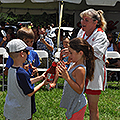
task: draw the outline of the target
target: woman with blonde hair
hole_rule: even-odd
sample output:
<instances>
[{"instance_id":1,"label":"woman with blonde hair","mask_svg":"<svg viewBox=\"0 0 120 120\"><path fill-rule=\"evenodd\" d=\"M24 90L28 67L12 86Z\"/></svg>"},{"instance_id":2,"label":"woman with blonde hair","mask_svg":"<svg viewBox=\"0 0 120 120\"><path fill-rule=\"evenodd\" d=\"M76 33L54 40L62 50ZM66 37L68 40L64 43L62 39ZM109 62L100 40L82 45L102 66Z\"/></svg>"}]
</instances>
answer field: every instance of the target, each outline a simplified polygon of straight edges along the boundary
<instances>
[{"instance_id":1,"label":"woman with blonde hair","mask_svg":"<svg viewBox=\"0 0 120 120\"><path fill-rule=\"evenodd\" d=\"M109 42L106 35L104 31L105 31L106 27L106 22L103 16L103 12L104 11L100 10L97 11L93 9L89 9L80 13L81 21L82 28L81 29L78 33L77 37L79 37L85 39L91 46L92 44L93 50L94 48L95 64L94 77L92 81L91 81L87 79L86 82L86 90L85 92L87 95L88 102L90 114L90 120L98 120L99 118L99 112L98 107L99 95L102 93L100 92L105 90L106 78L106 73L105 60L105 56L107 48L109 44Z\"/></svg>"},{"instance_id":2,"label":"woman with blonde hair","mask_svg":"<svg viewBox=\"0 0 120 120\"><path fill-rule=\"evenodd\" d=\"M79 31L77 36L78 38L82 38L86 40L93 48L94 49L95 63L94 77L93 80L86 79L86 90L85 92L87 95L88 102L90 114L90 120L98 120L99 118L99 112L98 107L99 95L102 93L100 92L105 90L106 82L107 82L105 62L106 54L107 47L109 46L109 40L108 40L106 35L104 31L106 30L106 26L107 24L103 15L103 11L101 10L95 11L97 10L92 9L88 9L80 13L81 20L81 24L82 28ZM61 52L60 56L66 55L67 56L69 52L67 49L62 49Z\"/></svg>"},{"instance_id":3,"label":"woman with blonde hair","mask_svg":"<svg viewBox=\"0 0 120 120\"><path fill-rule=\"evenodd\" d=\"M106 73L105 60L105 56L107 48L109 44L109 42L106 35L104 31L105 31L106 27L106 22L103 16L103 12L104 11L100 10L97 11L93 9L89 9L87 10L86 10L81 13L80 12L81 22L82 27L77 36L78 37L86 39L91 46L92 44L92 46L94 50L94 55L96 59L95 60L95 64L94 79L92 81L86 80L86 92L88 100L89 109L90 113L90 120L98 120L99 118L99 112L98 107L99 95L102 93L100 92L105 90L105 85L107 80L106 79Z\"/></svg>"}]
</instances>

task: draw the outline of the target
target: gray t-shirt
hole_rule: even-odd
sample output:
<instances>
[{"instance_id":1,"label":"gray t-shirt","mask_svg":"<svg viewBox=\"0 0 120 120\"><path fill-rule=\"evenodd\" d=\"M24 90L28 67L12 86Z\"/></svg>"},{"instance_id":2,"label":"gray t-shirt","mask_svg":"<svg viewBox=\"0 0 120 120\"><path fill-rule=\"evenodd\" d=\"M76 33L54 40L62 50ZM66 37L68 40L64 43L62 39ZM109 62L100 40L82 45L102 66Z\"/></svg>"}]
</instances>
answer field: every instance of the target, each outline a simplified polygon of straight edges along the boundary
<instances>
[{"instance_id":1,"label":"gray t-shirt","mask_svg":"<svg viewBox=\"0 0 120 120\"><path fill-rule=\"evenodd\" d=\"M20 87L18 83L17 76L17 70L18 69L10 67L12 68L9 68L8 75L8 83L7 94L5 103L4 108L4 115L7 119L14 120L26 120L31 118L31 97L30 97L24 93L22 89ZM18 68L20 69L20 75L24 76L23 79L25 81L27 81L26 77L28 76L29 79L29 73L27 76L27 72L22 68Z\"/></svg>"}]
</instances>

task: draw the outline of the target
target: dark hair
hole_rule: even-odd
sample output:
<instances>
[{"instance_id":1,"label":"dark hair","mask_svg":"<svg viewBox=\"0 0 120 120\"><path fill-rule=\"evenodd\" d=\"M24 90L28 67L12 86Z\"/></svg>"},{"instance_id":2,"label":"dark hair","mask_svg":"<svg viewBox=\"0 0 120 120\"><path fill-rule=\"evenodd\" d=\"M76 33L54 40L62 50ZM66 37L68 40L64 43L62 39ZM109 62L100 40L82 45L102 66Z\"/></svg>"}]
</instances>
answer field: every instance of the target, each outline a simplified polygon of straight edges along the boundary
<instances>
[{"instance_id":1,"label":"dark hair","mask_svg":"<svg viewBox=\"0 0 120 120\"><path fill-rule=\"evenodd\" d=\"M37 27L33 27L32 30L36 29L35 30L37 31L37 35L39 35L39 31Z\"/></svg>"},{"instance_id":2,"label":"dark hair","mask_svg":"<svg viewBox=\"0 0 120 120\"><path fill-rule=\"evenodd\" d=\"M34 37L34 33L32 29L30 28L24 27L20 29L17 31L17 38L22 39L20 40L27 39L34 39L35 35Z\"/></svg>"},{"instance_id":3,"label":"dark hair","mask_svg":"<svg viewBox=\"0 0 120 120\"><path fill-rule=\"evenodd\" d=\"M0 24L1 26L5 26L5 22L3 20Z\"/></svg>"},{"instance_id":4,"label":"dark hair","mask_svg":"<svg viewBox=\"0 0 120 120\"><path fill-rule=\"evenodd\" d=\"M70 40L70 44L69 42L70 47L78 53L78 52L83 51L86 61L86 77L91 80L93 79L94 67L95 61L94 63L95 60L93 47L90 45L89 44L87 41L81 38L72 38L74 39Z\"/></svg>"},{"instance_id":5,"label":"dark hair","mask_svg":"<svg viewBox=\"0 0 120 120\"><path fill-rule=\"evenodd\" d=\"M110 34L112 39L110 42L116 44L118 44L116 42L117 34L116 33L111 31L107 31L106 34L107 34L107 38ZM109 41L109 38L108 39Z\"/></svg>"}]
</instances>

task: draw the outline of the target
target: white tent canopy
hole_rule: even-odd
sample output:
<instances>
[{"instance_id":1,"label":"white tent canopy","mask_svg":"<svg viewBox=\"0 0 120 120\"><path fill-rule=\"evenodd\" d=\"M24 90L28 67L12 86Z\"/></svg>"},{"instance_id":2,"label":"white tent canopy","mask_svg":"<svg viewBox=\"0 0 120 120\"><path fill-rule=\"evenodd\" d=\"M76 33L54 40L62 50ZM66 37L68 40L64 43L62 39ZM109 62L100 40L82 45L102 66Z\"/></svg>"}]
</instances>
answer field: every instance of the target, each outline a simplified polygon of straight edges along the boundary
<instances>
[{"instance_id":1,"label":"white tent canopy","mask_svg":"<svg viewBox=\"0 0 120 120\"><path fill-rule=\"evenodd\" d=\"M0 7L0 12L7 13L5 12L9 13L7 12L13 12L15 14L26 14L28 12L31 14L43 14L41 13L45 12L50 14L55 13L59 11L59 1L62 1L62 0L1 0ZM107 10L120 11L119 7L120 6L116 4L119 3L120 3L120 0L63 0L64 3L65 3L64 6L64 12L71 14L72 14L76 11L78 11L86 9L89 7L93 6L97 8L98 9L102 9Z\"/></svg>"},{"instance_id":2,"label":"white tent canopy","mask_svg":"<svg viewBox=\"0 0 120 120\"><path fill-rule=\"evenodd\" d=\"M120 0L86 0L87 5L97 5L110 6L116 6L114 5L118 2L116 1L120 1ZM31 2L36 3L42 3L51 2L62 1L71 3L75 3L80 4L82 0L31 0ZM26 1L24 0L1 0L1 3L23 3Z\"/></svg>"},{"instance_id":3,"label":"white tent canopy","mask_svg":"<svg viewBox=\"0 0 120 120\"><path fill-rule=\"evenodd\" d=\"M115 6L117 2L118 1L120 1L120 0L90 0L86 0L87 5L94 5L107 6Z\"/></svg>"},{"instance_id":4,"label":"white tent canopy","mask_svg":"<svg viewBox=\"0 0 120 120\"><path fill-rule=\"evenodd\" d=\"M36 3L41 3L52 2L61 1L73 3L78 3L78 4L83 0L31 0L31 2ZM25 2L25 0L1 0L2 3L21 3Z\"/></svg>"}]
</instances>

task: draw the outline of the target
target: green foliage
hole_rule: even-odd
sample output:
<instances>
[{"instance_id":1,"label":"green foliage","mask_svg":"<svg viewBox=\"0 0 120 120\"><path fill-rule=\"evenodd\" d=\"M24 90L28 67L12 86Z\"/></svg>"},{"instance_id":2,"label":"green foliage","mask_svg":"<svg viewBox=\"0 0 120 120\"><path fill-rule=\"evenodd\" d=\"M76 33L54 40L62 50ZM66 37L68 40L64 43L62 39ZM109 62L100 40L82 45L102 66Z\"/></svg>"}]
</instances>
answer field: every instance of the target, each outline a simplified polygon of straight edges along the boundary
<instances>
[{"instance_id":1,"label":"green foliage","mask_svg":"<svg viewBox=\"0 0 120 120\"><path fill-rule=\"evenodd\" d=\"M62 108L59 107L62 94L63 89L57 88L59 89L53 89L49 91L47 91L45 87L42 87L35 95L36 105L37 111L33 116L33 120L66 120L65 115L66 110ZM109 85L108 89L105 90L100 96L98 105L99 109L99 114L100 120L119 120L120 118L120 84L118 85L114 84L116 85ZM4 120L5 119L3 115L3 109L5 101L5 97L7 93L8 92L0 92L0 120ZM89 114L88 105L85 114L84 120L89 120ZM65 82L63 81L65 80L60 78L58 82Z\"/></svg>"},{"instance_id":2,"label":"green foliage","mask_svg":"<svg viewBox=\"0 0 120 120\"><path fill-rule=\"evenodd\" d=\"M32 15L29 13L24 14L26 15L20 15L14 14L11 12L9 13L0 13L0 22L3 21L7 22L5 23L9 22L8 23L13 25L17 25L18 22L29 21L30 21L34 24L33 25L42 27L43 26L47 26L49 24L50 26L52 22L53 24L54 22L55 26L58 26L58 21L59 17L58 14L54 13L55 14L48 14L44 12L42 15ZM65 14L64 14L63 18L63 22L64 20L66 25L69 24L70 26L74 26L73 21L74 21L73 19L73 15Z\"/></svg>"}]
</instances>

